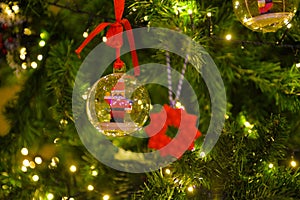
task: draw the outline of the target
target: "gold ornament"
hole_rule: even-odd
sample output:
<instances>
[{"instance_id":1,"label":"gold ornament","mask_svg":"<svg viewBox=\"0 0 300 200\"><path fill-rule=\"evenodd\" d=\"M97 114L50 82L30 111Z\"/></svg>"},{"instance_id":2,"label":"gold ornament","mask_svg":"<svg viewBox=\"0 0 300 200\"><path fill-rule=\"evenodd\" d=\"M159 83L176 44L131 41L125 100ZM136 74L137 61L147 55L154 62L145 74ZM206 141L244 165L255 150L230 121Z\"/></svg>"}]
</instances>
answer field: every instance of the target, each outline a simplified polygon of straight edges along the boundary
<instances>
[{"instance_id":1,"label":"gold ornament","mask_svg":"<svg viewBox=\"0 0 300 200\"><path fill-rule=\"evenodd\" d=\"M150 107L150 98L146 88L139 84L137 80L134 76L130 76L123 73L113 73L101 78L94 84L89 93L87 100L87 111L88 117L93 126L100 132L108 136L124 136L134 132L140 130L148 119Z\"/></svg>"},{"instance_id":2,"label":"gold ornament","mask_svg":"<svg viewBox=\"0 0 300 200\"><path fill-rule=\"evenodd\" d=\"M233 0L233 5L234 11L237 17L241 22L245 26L250 29L254 31L259 31L264 33L267 32L274 32L286 25L288 25L291 20L294 16L297 10L298 0Z\"/></svg>"}]
</instances>

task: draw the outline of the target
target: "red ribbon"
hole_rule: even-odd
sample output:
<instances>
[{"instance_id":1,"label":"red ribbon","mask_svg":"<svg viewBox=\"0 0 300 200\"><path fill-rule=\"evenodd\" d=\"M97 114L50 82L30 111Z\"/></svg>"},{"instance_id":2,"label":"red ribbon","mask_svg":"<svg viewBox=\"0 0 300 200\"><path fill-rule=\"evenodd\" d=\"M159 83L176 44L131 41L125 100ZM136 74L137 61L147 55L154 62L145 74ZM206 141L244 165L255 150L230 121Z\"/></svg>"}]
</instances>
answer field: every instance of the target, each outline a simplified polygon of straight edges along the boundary
<instances>
[{"instance_id":1,"label":"red ribbon","mask_svg":"<svg viewBox=\"0 0 300 200\"><path fill-rule=\"evenodd\" d=\"M125 18L122 19L123 12L124 10L125 0L114 0L114 4L115 8L114 7L116 21L113 23L109 23L107 22L101 23L95 28L78 48L77 48L75 52L80 56L80 53L87 44L98 34L107 27L109 27L109 28L106 34L107 40L106 44L111 47L116 49L116 61L114 64L114 68L120 69L123 65L124 64L122 60L120 58L120 50L123 44L123 40L122 36L123 28L124 27L127 32L127 36L129 43L134 69L134 73L137 77L140 73L140 72L137 55L135 48L135 45L134 38L131 25L127 19Z\"/></svg>"}]
</instances>

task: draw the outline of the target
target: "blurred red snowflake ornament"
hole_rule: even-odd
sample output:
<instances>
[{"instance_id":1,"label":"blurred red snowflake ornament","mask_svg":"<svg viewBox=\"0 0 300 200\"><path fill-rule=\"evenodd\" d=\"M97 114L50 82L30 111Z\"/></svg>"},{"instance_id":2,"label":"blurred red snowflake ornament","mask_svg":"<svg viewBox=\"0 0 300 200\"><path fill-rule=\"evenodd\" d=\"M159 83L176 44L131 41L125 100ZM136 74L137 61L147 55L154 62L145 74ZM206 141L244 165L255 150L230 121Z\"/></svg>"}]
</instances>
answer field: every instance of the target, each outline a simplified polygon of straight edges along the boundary
<instances>
[{"instance_id":1,"label":"blurred red snowflake ornament","mask_svg":"<svg viewBox=\"0 0 300 200\"><path fill-rule=\"evenodd\" d=\"M173 108L168 105L164 105L162 110L158 113L154 113L150 114L151 122L145 129L146 132L150 138L148 144L148 148L159 150L161 156L166 156L170 155L175 157L180 158L186 150L192 150L194 147L194 142L197 138L201 136L201 132L197 129L196 124L197 120L197 116L189 114L183 109ZM167 135L168 127L173 127L178 129L177 135L173 138Z\"/></svg>"}]
</instances>

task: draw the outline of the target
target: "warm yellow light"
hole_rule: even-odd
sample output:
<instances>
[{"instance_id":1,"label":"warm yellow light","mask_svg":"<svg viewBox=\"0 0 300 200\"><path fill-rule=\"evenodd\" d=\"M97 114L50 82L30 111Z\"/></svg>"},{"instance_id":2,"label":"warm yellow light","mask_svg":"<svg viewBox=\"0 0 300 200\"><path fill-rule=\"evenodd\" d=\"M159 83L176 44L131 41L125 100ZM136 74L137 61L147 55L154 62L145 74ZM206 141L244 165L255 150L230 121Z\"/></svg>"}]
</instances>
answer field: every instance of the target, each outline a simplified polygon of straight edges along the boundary
<instances>
[{"instance_id":1,"label":"warm yellow light","mask_svg":"<svg viewBox=\"0 0 300 200\"><path fill-rule=\"evenodd\" d=\"M77 167L75 165L71 165L69 169L70 169L70 171L74 173L75 172L77 171Z\"/></svg>"},{"instance_id":2,"label":"warm yellow light","mask_svg":"<svg viewBox=\"0 0 300 200\"><path fill-rule=\"evenodd\" d=\"M193 10L189 9L187 10L189 11L187 11L189 15L192 15L193 14Z\"/></svg>"},{"instance_id":3,"label":"warm yellow light","mask_svg":"<svg viewBox=\"0 0 300 200\"><path fill-rule=\"evenodd\" d=\"M46 32L42 32L41 34L40 32L40 38L42 39L46 39L47 37L47 33Z\"/></svg>"},{"instance_id":4,"label":"warm yellow light","mask_svg":"<svg viewBox=\"0 0 300 200\"><path fill-rule=\"evenodd\" d=\"M232 39L232 35L230 34L228 34L225 36L226 40L231 40Z\"/></svg>"},{"instance_id":5,"label":"warm yellow light","mask_svg":"<svg viewBox=\"0 0 300 200\"><path fill-rule=\"evenodd\" d=\"M293 160L292 160L290 164L291 164L292 167L296 167L297 166L297 162Z\"/></svg>"},{"instance_id":6,"label":"warm yellow light","mask_svg":"<svg viewBox=\"0 0 300 200\"><path fill-rule=\"evenodd\" d=\"M24 148L21 149L21 154L25 156L28 155L29 152L28 149L24 147Z\"/></svg>"},{"instance_id":7,"label":"warm yellow light","mask_svg":"<svg viewBox=\"0 0 300 200\"><path fill-rule=\"evenodd\" d=\"M43 55L39 54L37 57L37 58L40 62L43 58Z\"/></svg>"},{"instance_id":8,"label":"warm yellow light","mask_svg":"<svg viewBox=\"0 0 300 200\"><path fill-rule=\"evenodd\" d=\"M171 174L171 170L170 169L166 169L165 172L167 174Z\"/></svg>"},{"instance_id":9,"label":"warm yellow light","mask_svg":"<svg viewBox=\"0 0 300 200\"><path fill-rule=\"evenodd\" d=\"M289 23L287 26L287 27L289 30L292 26L293 25Z\"/></svg>"},{"instance_id":10,"label":"warm yellow light","mask_svg":"<svg viewBox=\"0 0 300 200\"><path fill-rule=\"evenodd\" d=\"M26 54L20 54L20 58L21 60L25 60L26 58Z\"/></svg>"},{"instance_id":11,"label":"warm yellow light","mask_svg":"<svg viewBox=\"0 0 300 200\"><path fill-rule=\"evenodd\" d=\"M42 39L39 43L40 48L41 47L44 47L46 44L47 43L43 40Z\"/></svg>"},{"instance_id":12,"label":"warm yellow light","mask_svg":"<svg viewBox=\"0 0 300 200\"><path fill-rule=\"evenodd\" d=\"M28 28L24 28L24 34L27 35L31 35L32 33L30 29Z\"/></svg>"},{"instance_id":13,"label":"warm yellow light","mask_svg":"<svg viewBox=\"0 0 300 200\"><path fill-rule=\"evenodd\" d=\"M29 160L25 159L23 160L23 164L25 167L29 167L30 165L30 164Z\"/></svg>"},{"instance_id":14,"label":"warm yellow light","mask_svg":"<svg viewBox=\"0 0 300 200\"><path fill-rule=\"evenodd\" d=\"M86 38L87 38L89 34L87 34L89 33L85 31L83 34L83 37Z\"/></svg>"},{"instance_id":15,"label":"warm yellow light","mask_svg":"<svg viewBox=\"0 0 300 200\"><path fill-rule=\"evenodd\" d=\"M33 175L32 178L33 181L36 182L39 180L39 176L37 175Z\"/></svg>"},{"instance_id":16,"label":"warm yellow light","mask_svg":"<svg viewBox=\"0 0 300 200\"><path fill-rule=\"evenodd\" d=\"M94 170L91 172L92 176L97 176L98 175L98 171L96 170Z\"/></svg>"},{"instance_id":17,"label":"warm yellow light","mask_svg":"<svg viewBox=\"0 0 300 200\"><path fill-rule=\"evenodd\" d=\"M31 61L31 67L34 69L36 69L38 65L34 60L32 63Z\"/></svg>"},{"instance_id":18,"label":"warm yellow light","mask_svg":"<svg viewBox=\"0 0 300 200\"><path fill-rule=\"evenodd\" d=\"M23 47L20 49L20 54L25 54L26 56L26 49L27 48Z\"/></svg>"},{"instance_id":19,"label":"warm yellow light","mask_svg":"<svg viewBox=\"0 0 300 200\"><path fill-rule=\"evenodd\" d=\"M103 198L103 200L109 200L110 196L108 195L104 195Z\"/></svg>"},{"instance_id":20,"label":"warm yellow light","mask_svg":"<svg viewBox=\"0 0 300 200\"><path fill-rule=\"evenodd\" d=\"M296 66L298 68L300 68L300 63L297 63Z\"/></svg>"},{"instance_id":21,"label":"warm yellow light","mask_svg":"<svg viewBox=\"0 0 300 200\"><path fill-rule=\"evenodd\" d=\"M102 39L102 40L105 44L107 41L107 37L104 36Z\"/></svg>"},{"instance_id":22,"label":"warm yellow light","mask_svg":"<svg viewBox=\"0 0 300 200\"><path fill-rule=\"evenodd\" d=\"M210 13L209 11L207 14L208 17L211 17L212 15L211 11Z\"/></svg>"},{"instance_id":23,"label":"warm yellow light","mask_svg":"<svg viewBox=\"0 0 300 200\"><path fill-rule=\"evenodd\" d=\"M19 11L19 6L18 5L14 5L13 4L12 9L15 13L18 13Z\"/></svg>"},{"instance_id":24,"label":"warm yellow light","mask_svg":"<svg viewBox=\"0 0 300 200\"><path fill-rule=\"evenodd\" d=\"M35 159L34 159L36 164L41 164L42 162L42 158L38 156L39 157L35 157Z\"/></svg>"},{"instance_id":25,"label":"warm yellow light","mask_svg":"<svg viewBox=\"0 0 300 200\"><path fill-rule=\"evenodd\" d=\"M189 186L187 190L189 191L187 192L193 192L194 190L193 186Z\"/></svg>"},{"instance_id":26,"label":"warm yellow light","mask_svg":"<svg viewBox=\"0 0 300 200\"><path fill-rule=\"evenodd\" d=\"M22 68L23 69L27 69L27 63L25 62L23 62L21 66Z\"/></svg>"},{"instance_id":27,"label":"warm yellow light","mask_svg":"<svg viewBox=\"0 0 300 200\"><path fill-rule=\"evenodd\" d=\"M94 186L92 185L88 185L87 189L90 191L93 191L94 190Z\"/></svg>"},{"instance_id":28,"label":"warm yellow light","mask_svg":"<svg viewBox=\"0 0 300 200\"><path fill-rule=\"evenodd\" d=\"M32 161L30 161L30 163L29 167L33 169L36 167L35 163Z\"/></svg>"},{"instance_id":29,"label":"warm yellow light","mask_svg":"<svg viewBox=\"0 0 300 200\"><path fill-rule=\"evenodd\" d=\"M23 172L27 172L27 167L26 166L22 166L21 169Z\"/></svg>"},{"instance_id":30,"label":"warm yellow light","mask_svg":"<svg viewBox=\"0 0 300 200\"><path fill-rule=\"evenodd\" d=\"M275 166L271 163L270 162L269 167L270 169L274 167Z\"/></svg>"},{"instance_id":31,"label":"warm yellow light","mask_svg":"<svg viewBox=\"0 0 300 200\"><path fill-rule=\"evenodd\" d=\"M47 195L47 199L49 200L53 200L54 199L54 195L51 193L50 193Z\"/></svg>"}]
</instances>

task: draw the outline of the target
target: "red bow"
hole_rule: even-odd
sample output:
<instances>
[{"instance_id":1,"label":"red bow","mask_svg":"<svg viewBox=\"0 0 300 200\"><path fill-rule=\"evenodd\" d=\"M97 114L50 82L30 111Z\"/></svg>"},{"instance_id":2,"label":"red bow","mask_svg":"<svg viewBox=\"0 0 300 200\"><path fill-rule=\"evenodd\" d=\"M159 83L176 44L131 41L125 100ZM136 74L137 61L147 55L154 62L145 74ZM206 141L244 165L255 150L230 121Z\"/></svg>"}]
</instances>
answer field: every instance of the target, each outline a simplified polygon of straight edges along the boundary
<instances>
[{"instance_id":1,"label":"red bow","mask_svg":"<svg viewBox=\"0 0 300 200\"><path fill-rule=\"evenodd\" d=\"M197 128L196 126L197 116L188 114L185 110L175 109L165 104L163 108L160 113L154 113L150 115L151 123L145 129L146 133L152 138L149 139L148 146L150 148L159 150L161 156L165 156L170 155L175 157L179 159L186 150L192 150L194 147L194 140L201 136L201 132ZM178 128L178 133L174 139L170 138L166 133L169 126L172 126ZM187 144L190 145L186 148Z\"/></svg>"},{"instance_id":2,"label":"red bow","mask_svg":"<svg viewBox=\"0 0 300 200\"><path fill-rule=\"evenodd\" d=\"M133 65L134 67L134 72L137 77L140 73L139 67L138 60L135 48L134 38L131 25L130 25L129 21L125 18L122 19L123 12L124 10L125 0L114 0L115 12L115 14L116 22L112 23L104 22L105 23L100 23L89 35L81 45L77 48L75 52L79 55L80 53L87 44L99 33L105 28L109 26L109 28L106 34L107 40L106 44L111 47L116 49L116 62L114 63L114 67L119 69L124 65L123 61L121 61L120 56L120 48L122 47L123 43L122 33L123 31L123 26L127 31L127 35L130 47Z\"/></svg>"}]
</instances>

